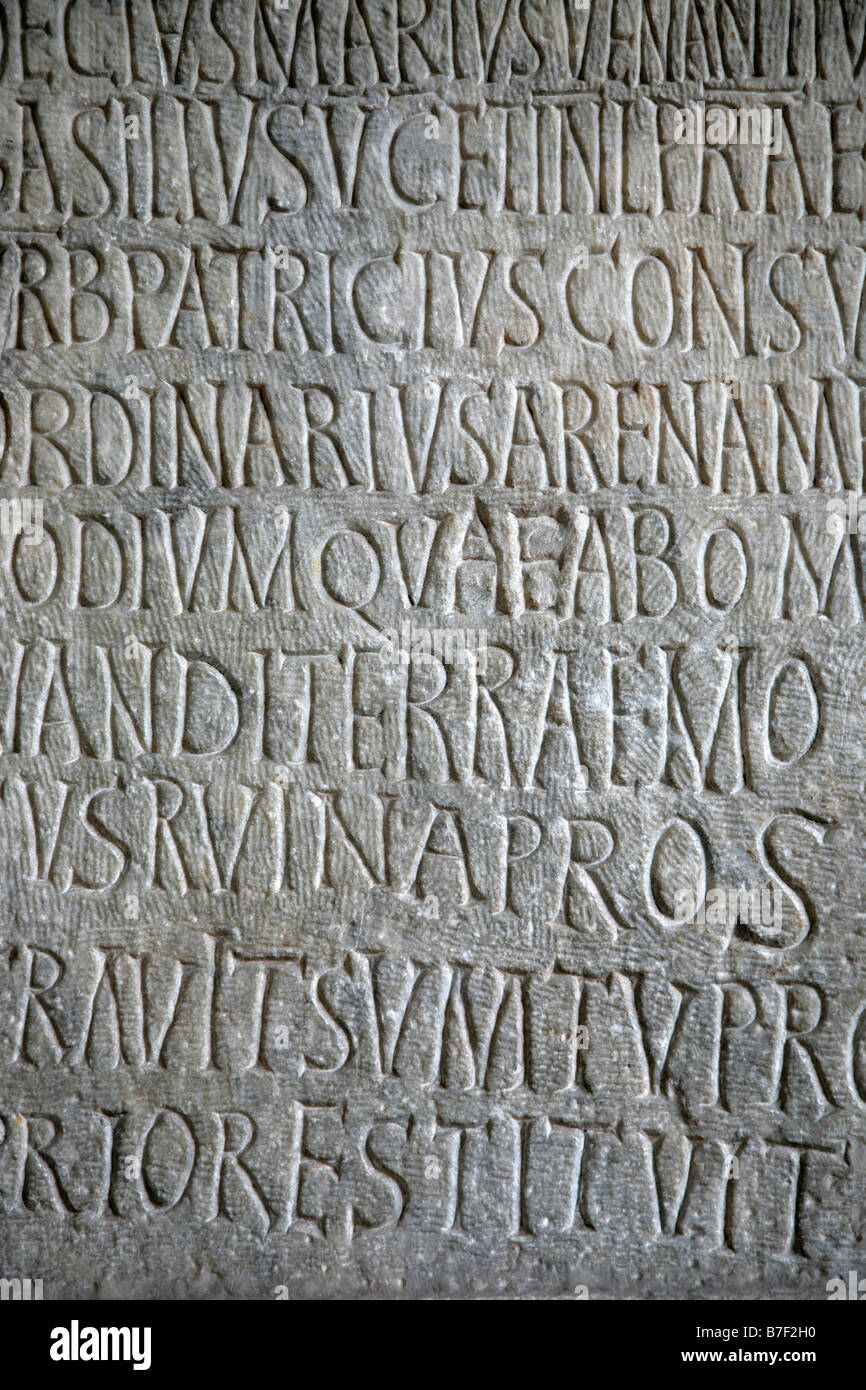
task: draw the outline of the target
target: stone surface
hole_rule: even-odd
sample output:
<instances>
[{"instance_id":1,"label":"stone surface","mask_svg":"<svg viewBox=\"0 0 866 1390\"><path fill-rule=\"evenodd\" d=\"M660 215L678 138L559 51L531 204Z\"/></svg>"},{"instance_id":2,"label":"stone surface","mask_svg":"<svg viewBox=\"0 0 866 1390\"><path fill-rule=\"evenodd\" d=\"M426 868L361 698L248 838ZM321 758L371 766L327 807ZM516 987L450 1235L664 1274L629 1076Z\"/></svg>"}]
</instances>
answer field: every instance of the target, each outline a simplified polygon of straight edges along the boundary
<instances>
[{"instance_id":1,"label":"stone surface","mask_svg":"<svg viewBox=\"0 0 866 1390\"><path fill-rule=\"evenodd\" d=\"M830 1281L858 1270L866 1218L866 978L862 812L866 768L866 577L859 521L864 467L864 9L860 3L516 0L128 0L9 0L0 30L0 648L0 1277L43 1279L45 1297L826 1297Z\"/></svg>"}]
</instances>

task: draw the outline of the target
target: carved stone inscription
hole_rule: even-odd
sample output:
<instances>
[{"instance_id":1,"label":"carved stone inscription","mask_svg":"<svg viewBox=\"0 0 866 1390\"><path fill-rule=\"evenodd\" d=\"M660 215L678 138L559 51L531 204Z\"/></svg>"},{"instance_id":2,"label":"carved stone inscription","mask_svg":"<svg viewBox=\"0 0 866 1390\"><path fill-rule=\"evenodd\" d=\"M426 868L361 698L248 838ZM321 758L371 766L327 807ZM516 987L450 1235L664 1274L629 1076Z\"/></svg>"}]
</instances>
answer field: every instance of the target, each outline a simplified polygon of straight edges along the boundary
<instances>
[{"instance_id":1,"label":"carved stone inscription","mask_svg":"<svg viewBox=\"0 0 866 1390\"><path fill-rule=\"evenodd\" d=\"M46 1298L491 1295L818 1298L856 1267L866 1233L866 883L862 847L866 760L866 10L855 0L8 0L0 25L0 1277L44 1280Z\"/></svg>"}]
</instances>

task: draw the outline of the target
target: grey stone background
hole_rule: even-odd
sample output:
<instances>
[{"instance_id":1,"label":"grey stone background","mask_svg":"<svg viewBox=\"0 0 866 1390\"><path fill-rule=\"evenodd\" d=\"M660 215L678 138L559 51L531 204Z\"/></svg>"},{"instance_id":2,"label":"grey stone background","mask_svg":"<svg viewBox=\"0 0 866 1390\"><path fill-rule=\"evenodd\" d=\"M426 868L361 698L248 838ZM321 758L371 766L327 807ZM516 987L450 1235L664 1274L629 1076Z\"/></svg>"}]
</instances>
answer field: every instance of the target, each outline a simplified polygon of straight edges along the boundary
<instances>
[{"instance_id":1,"label":"grey stone background","mask_svg":"<svg viewBox=\"0 0 866 1390\"><path fill-rule=\"evenodd\" d=\"M858 528L864 457L864 6L859 3L513 0L229 0L225 3L8 2L0 29L0 647L0 1277L44 1279L45 1297L826 1297L828 1280L864 1270L866 1059L862 818L866 746L863 547ZM719 145L682 139L680 112L730 112L736 139ZM729 891L770 893L773 921L737 916ZM676 920L682 892L694 892L702 920Z\"/></svg>"}]
</instances>

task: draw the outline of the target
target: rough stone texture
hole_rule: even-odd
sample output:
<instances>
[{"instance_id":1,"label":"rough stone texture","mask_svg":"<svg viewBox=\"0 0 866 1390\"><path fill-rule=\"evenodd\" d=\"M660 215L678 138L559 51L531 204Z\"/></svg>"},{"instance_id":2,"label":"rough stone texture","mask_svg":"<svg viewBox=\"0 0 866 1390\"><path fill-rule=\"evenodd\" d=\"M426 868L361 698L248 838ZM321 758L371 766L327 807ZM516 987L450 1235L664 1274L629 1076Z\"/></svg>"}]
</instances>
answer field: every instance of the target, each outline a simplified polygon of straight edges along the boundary
<instances>
[{"instance_id":1,"label":"rough stone texture","mask_svg":"<svg viewBox=\"0 0 866 1390\"><path fill-rule=\"evenodd\" d=\"M585 11L569 0L170 0L9 0L0 32L0 480L2 484L0 756L0 1277L44 1279L45 1297L825 1297L828 1280L860 1268L866 1204L866 1048L862 827L866 726L865 574L858 518L864 466L864 7L860 0L593 0Z\"/></svg>"}]
</instances>

